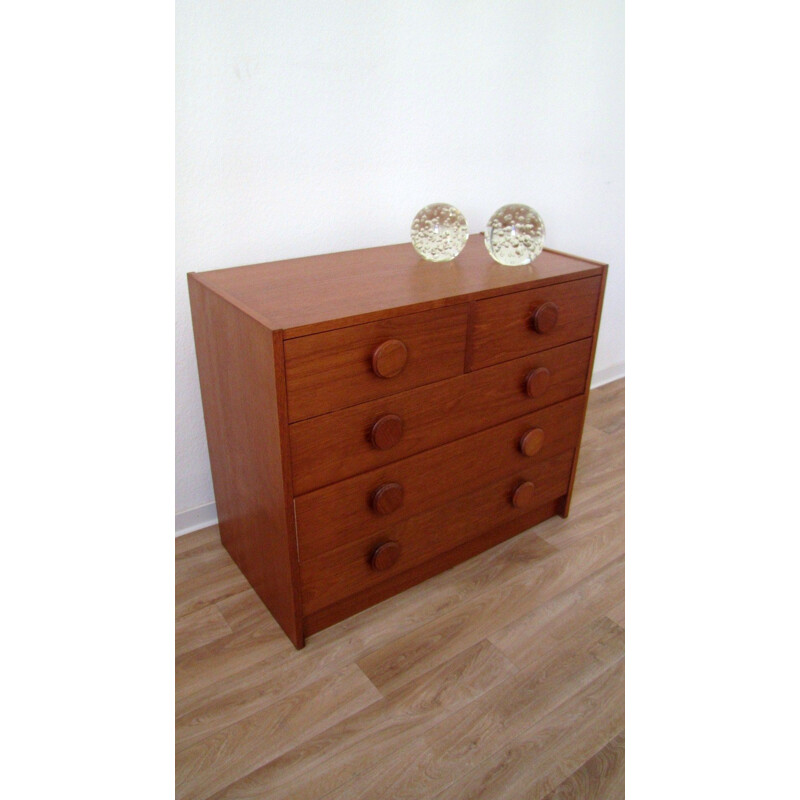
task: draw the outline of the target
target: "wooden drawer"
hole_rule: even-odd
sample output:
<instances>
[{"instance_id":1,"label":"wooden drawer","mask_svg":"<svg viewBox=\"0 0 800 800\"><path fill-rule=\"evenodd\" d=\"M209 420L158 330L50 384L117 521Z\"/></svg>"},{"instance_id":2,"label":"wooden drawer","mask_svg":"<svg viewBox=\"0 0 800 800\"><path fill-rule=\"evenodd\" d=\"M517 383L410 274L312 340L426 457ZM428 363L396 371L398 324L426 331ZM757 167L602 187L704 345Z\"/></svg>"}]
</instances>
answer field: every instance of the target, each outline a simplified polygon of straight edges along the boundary
<instances>
[{"instance_id":1,"label":"wooden drawer","mask_svg":"<svg viewBox=\"0 0 800 800\"><path fill-rule=\"evenodd\" d=\"M473 433L507 420L584 393L593 340L585 339L567 345L342 410L295 423L290 426L294 489L295 494L302 494Z\"/></svg>"},{"instance_id":2,"label":"wooden drawer","mask_svg":"<svg viewBox=\"0 0 800 800\"><path fill-rule=\"evenodd\" d=\"M295 510L300 562L433 508L488 483L577 446L583 419L584 397L580 396L452 442L295 498Z\"/></svg>"},{"instance_id":3,"label":"wooden drawer","mask_svg":"<svg viewBox=\"0 0 800 800\"><path fill-rule=\"evenodd\" d=\"M304 608L308 614L369 588L478 536L486 530L486 519L497 525L525 514L532 508L562 496L567 492L574 451L569 450L547 460L523 468L513 475L479 488L468 495L403 521L391 527L343 546L304 562L301 566L302 593ZM518 486L531 482L534 488L524 505L514 505L513 499Z\"/></svg>"},{"instance_id":4,"label":"wooden drawer","mask_svg":"<svg viewBox=\"0 0 800 800\"><path fill-rule=\"evenodd\" d=\"M470 335L469 362L470 369L475 369L544 350L593 335L602 279L594 277L534 289L479 301L475 304Z\"/></svg>"},{"instance_id":5,"label":"wooden drawer","mask_svg":"<svg viewBox=\"0 0 800 800\"><path fill-rule=\"evenodd\" d=\"M296 647L304 646L305 637L459 563L555 515L568 517L607 265L545 249L530 268L506 268L491 260L482 234L474 234L453 266L423 264L410 243L189 274L189 287L199 373L222 543Z\"/></svg>"},{"instance_id":6,"label":"wooden drawer","mask_svg":"<svg viewBox=\"0 0 800 800\"><path fill-rule=\"evenodd\" d=\"M293 422L461 374L464 370L467 304L447 307L287 340L284 346L289 419Z\"/></svg>"}]
</instances>

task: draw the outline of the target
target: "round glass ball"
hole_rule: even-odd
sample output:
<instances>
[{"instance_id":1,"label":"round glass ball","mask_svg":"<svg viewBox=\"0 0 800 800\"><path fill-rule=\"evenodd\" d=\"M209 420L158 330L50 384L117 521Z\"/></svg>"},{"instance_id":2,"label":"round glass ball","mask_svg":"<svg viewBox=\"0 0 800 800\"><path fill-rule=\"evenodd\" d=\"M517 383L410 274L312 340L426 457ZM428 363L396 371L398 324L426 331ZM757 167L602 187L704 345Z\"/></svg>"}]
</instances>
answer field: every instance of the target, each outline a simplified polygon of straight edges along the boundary
<instances>
[{"instance_id":1,"label":"round glass ball","mask_svg":"<svg viewBox=\"0 0 800 800\"><path fill-rule=\"evenodd\" d=\"M443 262L453 260L464 247L468 238L468 229L464 215L453 206L443 203L433 203L421 209L414 218L411 228L411 242L414 248L424 259L434 262Z\"/></svg>"},{"instance_id":2,"label":"round glass ball","mask_svg":"<svg viewBox=\"0 0 800 800\"><path fill-rule=\"evenodd\" d=\"M503 265L510 266L525 265L531 263L541 252L544 246L545 228L543 220L535 210L523 204L509 204L498 209L488 221L485 232L485 246L494 260Z\"/></svg>"}]
</instances>

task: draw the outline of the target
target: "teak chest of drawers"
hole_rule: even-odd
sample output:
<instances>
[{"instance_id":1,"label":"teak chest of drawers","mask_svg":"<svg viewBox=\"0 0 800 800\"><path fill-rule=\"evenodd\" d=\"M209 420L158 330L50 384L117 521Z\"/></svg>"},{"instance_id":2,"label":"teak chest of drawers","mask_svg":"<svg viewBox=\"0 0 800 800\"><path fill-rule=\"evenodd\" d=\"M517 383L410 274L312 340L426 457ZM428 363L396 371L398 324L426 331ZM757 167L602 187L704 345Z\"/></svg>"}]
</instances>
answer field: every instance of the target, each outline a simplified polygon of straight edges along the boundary
<instances>
[{"instance_id":1,"label":"teak chest of drawers","mask_svg":"<svg viewBox=\"0 0 800 800\"><path fill-rule=\"evenodd\" d=\"M458 259L446 264L425 263L405 244L188 275L201 389L222 543L296 647L302 647L307 636L458 563L554 515L568 513L586 406L607 269L604 264L546 250L528 267L504 267L491 260L480 235L472 235Z\"/></svg>"}]
</instances>

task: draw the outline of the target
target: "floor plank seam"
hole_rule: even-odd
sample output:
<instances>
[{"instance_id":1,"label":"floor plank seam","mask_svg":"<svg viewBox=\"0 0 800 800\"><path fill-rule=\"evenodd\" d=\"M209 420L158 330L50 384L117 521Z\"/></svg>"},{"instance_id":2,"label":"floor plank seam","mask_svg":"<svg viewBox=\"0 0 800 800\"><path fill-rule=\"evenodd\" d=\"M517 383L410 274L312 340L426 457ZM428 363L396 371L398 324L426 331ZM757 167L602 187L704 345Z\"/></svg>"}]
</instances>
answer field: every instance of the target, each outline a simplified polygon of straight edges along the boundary
<instances>
[{"instance_id":1,"label":"floor plank seam","mask_svg":"<svg viewBox=\"0 0 800 800\"><path fill-rule=\"evenodd\" d=\"M337 758L347 758L348 751L355 749L370 734L367 733L344 746L341 751L323 756L318 762L300 770L294 777L295 785L312 771L319 772ZM489 690L494 690L519 671L494 647L487 641L482 641L468 650L488 650L492 659L501 659L503 665L510 674L496 683L491 683L485 688L477 693L473 700L481 699ZM337 725L343 725L356 716L369 713L371 709L380 706L389 706L410 692L412 696L416 693L409 683L389 693L383 699L355 712L352 716L340 721ZM463 660L466 651L455 656L443 664L432 668L413 682L420 685L415 689L418 694L420 687L442 672L447 672L451 663ZM452 709L445 707L431 713L431 718L415 726L417 737L442 721ZM252 771L236 782L245 783L252 779L255 773L262 772L282 756L280 756ZM278 796L287 800L292 800L293 795L286 795L280 791L289 781L285 779L270 786L272 793L278 791ZM350 781L346 779L329 790L334 791ZM402 713L396 720L394 724L402 726L404 721ZM467 704L461 705L456 704L455 709L465 708ZM325 796L314 794L315 798ZM318 735L324 737L328 732Z\"/></svg>"},{"instance_id":2,"label":"floor plank seam","mask_svg":"<svg viewBox=\"0 0 800 800\"><path fill-rule=\"evenodd\" d=\"M497 760L498 755L518 746L519 741L524 742L532 730L541 727L547 728L546 724L550 719L558 716L565 706L569 706L587 687L569 696L543 716L531 722L530 726L520 731L512 742L504 744L484 757L467 772L472 773L479 773L482 767L488 766ZM618 660L608 665L588 686L592 686L606 678L624 659L624 653ZM552 776L554 771L550 770L537 781L546 785L548 781L554 784L556 788L562 784L565 779L556 781ZM435 800L446 793L463 776L457 776L447 786L437 791L430 800ZM614 734L595 750L589 758L585 759L581 766L590 760L619 734ZM541 800L541 795L526 795L526 800ZM578 770L573 770L572 774Z\"/></svg>"},{"instance_id":3,"label":"floor plank seam","mask_svg":"<svg viewBox=\"0 0 800 800\"><path fill-rule=\"evenodd\" d=\"M523 582L522 574L514 575L501 582L488 583L485 587L469 597L468 603L476 603L487 595L496 594L501 587L511 585L516 581ZM573 542L562 548L553 545L554 551L547 554L542 558L530 562L525 566L545 567L549 561L561 556L571 548L579 546L586 537L582 537L579 541ZM453 608L448 608L442 614L426 619L416 626L403 631L403 638L416 632L453 612ZM382 644L358 654L357 660L362 661L382 649L386 645ZM596 571L604 568L608 564L603 564ZM527 532L519 535L526 536ZM479 555L474 559L481 559ZM385 602L389 602L394 598L391 598ZM468 565L469 561L464 563Z\"/></svg>"},{"instance_id":4,"label":"floor plank seam","mask_svg":"<svg viewBox=\"0 0 800 800\"><path fill-rule=\"evenodd\" d=\"M527 800L613 800L624 795L625 558L624 505L624 378L591 391L570 516L552 519L309 638L305 649L296 651L223 548L216 525L176 539L176 799L181 800L369 800L379 797L423 797L440 800L503 800L522 796Z\"/></svg>"}]
</instances>

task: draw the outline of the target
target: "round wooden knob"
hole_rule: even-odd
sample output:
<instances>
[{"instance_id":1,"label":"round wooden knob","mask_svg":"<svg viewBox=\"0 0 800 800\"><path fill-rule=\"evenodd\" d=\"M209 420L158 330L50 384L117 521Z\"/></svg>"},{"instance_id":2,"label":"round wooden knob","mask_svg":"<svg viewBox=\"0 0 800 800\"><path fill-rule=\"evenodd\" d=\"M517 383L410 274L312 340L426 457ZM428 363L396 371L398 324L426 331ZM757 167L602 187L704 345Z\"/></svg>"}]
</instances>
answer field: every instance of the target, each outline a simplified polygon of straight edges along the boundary
<instances>
[{"instance_id":1,"label":"round wooden knob","mask_svg":"<svg viewBox=\"0 0 800 800\"><path fill-rule=\"evenodd\" d=\"M395 541L389 541L378 546L374 551L370 559L370 564L372 568L378 571L386 570L392 567L399 559L401 552L401 547L399 543Z\"/></svg>"},{"instance_id":2,"label":"round wooden knob","mask_svg":"<svg viewBox=\"0 0 800 800\"><path fill-rule=\"evenodd\" d=\"M403 422L402 418L394 414L388 414L379 418L373 425L370 432L370 440L373 447L380 450L386 450L396 445L402 437L403 433Z\"/></svg>"},{"instance_id":3,"label":"round wooden knob","mask_svg":"<svg viewBox=\"0 0 800 800\"><path fill-rule=\"evenodd\" d=\"M525 387L527 395L532 398L538 397L544 394L549 386L551 375L550 371L545 367L537 367L530 371L526 377Z\"/></svg>"},{"instance_id":4,"label":"round wooden knob","mask_svg":"<svg viewBox=\"0 0 800 800\"><path fill-rule=\"evenodd\" d=\"M512 496L512 503L514 507L522 509L531 507L534 503L535 495L534 483L527 481L520 484L515 490Z\"/></svg>"},{"instance_id":5,"label":"round wooden knob","mask_svg":"<svg viewBox=\"0 0 800 800\"><path fill-rule=\"evenodd\" d=\"M372 368L375 374L384 378L390 378L399 374L404 368L406 364L408 356L408 352L404 343L397 339L390 339L377 346L372 354Z\"/></svg>"},{"instance_id":6,"label":"round wooden knob","mask_svg":"<svg viewBox=\"0 0 800 800\"><path fill-rule=\"evenodd\" d=\"M556 327L558 320L558 306L552 302L545 302L536 309L531 318L531 324L534 330L540 334L545 334L550 332Z\"/></svg>"},{"instance_id":7,"label":"round wooden knob","mask_svg":"<svg viewBox=\"0 0 800 800\"><path fill-rule=\"evenodd\" d=\"M399 483L393 482L381 485L372 493L371 500L371 506L374 512L381 515L387 515L397 510L402 506L404 497L404 489Z\"/></svg>"},{"instance_id":8,"label":"round wooden knob","mask_svg":"<svg viewBox=\"0 0 800 800\"><path fill-rule=\"evenodd\" d=\"M519 449L524 455L529 457L535 455L541 448L544 442L544 431L540 428L532 428L521 436L519 442Z\"/></svg>"}]
</instances>

